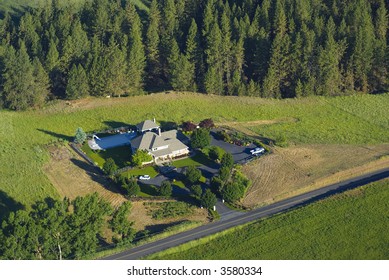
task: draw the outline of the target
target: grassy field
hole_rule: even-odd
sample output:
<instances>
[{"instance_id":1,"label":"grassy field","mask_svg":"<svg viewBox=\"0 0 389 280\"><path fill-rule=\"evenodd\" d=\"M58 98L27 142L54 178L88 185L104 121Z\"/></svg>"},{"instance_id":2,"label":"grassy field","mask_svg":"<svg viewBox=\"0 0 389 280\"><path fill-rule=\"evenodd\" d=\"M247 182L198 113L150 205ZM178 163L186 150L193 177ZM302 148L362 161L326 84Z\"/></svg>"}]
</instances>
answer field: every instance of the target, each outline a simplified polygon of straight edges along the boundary
<instances>
[{"instance_id":1,"label":"grassy field","mask_svg":"<svg viewBox=\"0 0 389 280\"><path fill-rule=\"evenodd\" d=\"M317 203L231 230L219 235L196 241L177 247L150 257L152 259L381 259L385 260L389 258L388 246L389 242L389 237L387 233L389 229L388 217L389 201L389 180L388 179L330 197Z\"/></svg>"},{"instance_id":2,"label":"grassy field","mask_svg":"<svg viewBox=\"0 0 389 280\"><path fill-rule=\"evenodd\" d=\"M255 98L226 97L184 93L178 94L172 93L166 94L162 93L129 98L99 99L90 99L75 101L69 105L61 101L42 110L21 112L0 111L0 191L2 191L0 205L14 209L24 206L28 207L38 199L48 197L58 197L58 193L44 172L43 167L50 159L46 144L70 141L78 127L82 127L86 132L109 127L113 123L134 124L154 117L159 121L172 121L179 122L187 120L199 121L205 118L212 117L216 122L233 121L242 121L275 120L295 117L299 121L293 124L295 131L290 130L287 136L300 143L313 142L348 144L377 144L389 142L388 118L386 114L389 107L389 94L379 95L365 95L324 99L319 97L296 100L275 100ZM266 136L273 137L278 131L278 125L274 124L275 128L267 127ZM305 123L315 123L309 126Z\"/></svg>"}]
</instances>

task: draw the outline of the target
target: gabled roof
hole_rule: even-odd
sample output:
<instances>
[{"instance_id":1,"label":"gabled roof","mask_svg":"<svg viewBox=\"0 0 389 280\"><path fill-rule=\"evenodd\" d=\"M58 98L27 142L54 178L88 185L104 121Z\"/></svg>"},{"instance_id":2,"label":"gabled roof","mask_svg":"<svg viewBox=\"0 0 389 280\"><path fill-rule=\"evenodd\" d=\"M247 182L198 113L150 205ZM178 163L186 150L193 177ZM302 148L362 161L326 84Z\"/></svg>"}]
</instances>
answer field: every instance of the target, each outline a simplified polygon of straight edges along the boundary
<instances>
[{"instance_id":1,"label":"gabled roof","mask_svg":"<svg viewBox=\"0 0 389 280\"><path fill-rule=\"evenodd\" d=\"M144 121L136 125L137 129L142 132L145 131L154 129L158 129L159 127L159 125L158 125L154 122L150 120L145 120L147 121Z\"/></svg>"},{"instance_id":2,"label":"gabled roof","mask_svg":"<svg viewBox=\"0 0 389 280\"><path fill-rule=\"evenodd\" d=\"M159 154L163 155L173 153L171 152L181 150L189 148L184 144L177 138L179 134L177 130L172 130L170 131L164 132L159 135L153 132L147 132L139 136L131 141L132 148L143 150L147 150L155 155ZM156 151L152 151L153 147L154 148L166 147L164 146L168 146L162 150Z\"/></svg>"}]
</instances>

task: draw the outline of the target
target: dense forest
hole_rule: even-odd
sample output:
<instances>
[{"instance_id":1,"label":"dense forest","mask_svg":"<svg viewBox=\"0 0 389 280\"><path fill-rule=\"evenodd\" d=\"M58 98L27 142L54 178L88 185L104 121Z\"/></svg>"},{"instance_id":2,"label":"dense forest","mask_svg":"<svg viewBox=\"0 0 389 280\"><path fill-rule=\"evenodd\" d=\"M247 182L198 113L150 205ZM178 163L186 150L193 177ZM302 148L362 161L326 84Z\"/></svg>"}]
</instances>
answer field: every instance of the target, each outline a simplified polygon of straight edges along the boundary
<instances>
[{"instance_id":1,"label":"dense forest","mask_svg":"<svg viewBox=\"0 0 389 280\"><path fill-rule=\"evenodd\" d=\"M332 96L360 92L368 93L388 91L389 50L388 45L388 2L384 0L170 0L152 0L148 12L138 9L128 0L100 0L86 1L82 8L63 7L58 0L53 0L51 4L37 9L31 9L18 19L6 14L0 24L0 106L16 110L42 106L47 100L59 98L75 99L87 96L111 96L132 95L144 92L165 90L192 91L223 95L243 95L276 98L285 98L318 95Z\"/></svg>"}]
</instances>

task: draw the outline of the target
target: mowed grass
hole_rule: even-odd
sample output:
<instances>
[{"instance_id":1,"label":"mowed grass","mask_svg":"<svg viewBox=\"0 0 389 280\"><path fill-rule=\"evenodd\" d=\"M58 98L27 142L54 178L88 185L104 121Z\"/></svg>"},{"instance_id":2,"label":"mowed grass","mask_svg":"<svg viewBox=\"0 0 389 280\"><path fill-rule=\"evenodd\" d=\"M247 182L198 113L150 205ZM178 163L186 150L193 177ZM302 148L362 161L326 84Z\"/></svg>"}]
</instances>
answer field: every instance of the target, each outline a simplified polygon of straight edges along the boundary
<instances>
[{"instance_id":1,"label":"mowed grass","mask_svg":"<svg viewBox=\"0 0 389 280\"><path fill-rule=\"evenodd\" d=\"M389 229L388 213L389 205L389 179L375 183L334 196L310 205L238 228L216 236L192 242L149 257L153 259L389 259L389 237L388 233Z\"/></svg>"},{"instance_id":2,"label":"mowed grass","mask_svg":"<svg viewBox=\"0 0 389 280\"><path fill-rule=\"evenodd\" d=\"M21 112L0 111L0 189L8 197L28 207L39 199L59 196L42 169L43 165L48 162L49 156L45 146L54 143L70 141L78 127L82 127L85 131L93 131L107 128L109 123L116 122L135 124L143 120L155 118L159 121L174 121L179 123L187 120L198 121L211 117L217 122L234 121L271 120L285 118L299 118L298 122L293 124L287 131L289 138L293 138L296 142L311 142L358 144L375 144L389 142L389 135L387 109L389 105L389 94L356 96L336 98L323 98L317 97L297 100L276 100L240 97L229 97L184 93L163 93L128 98L98 99L90 99L73 102L70 106L61 101L42 110ZM266 132L269 137L279 132L270 126ZM262 128L258 133L263 133Z\"/></svg>"},{"instance_id":3,"label":"mowed grass","mask_svg":"<svg viewBox=\"0 0 389 280\"><path fill-rule=\"evenodd\" d=\"M253 127L249 128L256 133L267 138L275 139L281 135L285 136L288 143L301 144L373 144L385 142L389 142L389 98L387 94L376 99L366 95L361 96L356 96L332 98L328 99L323 98L311 103L307 102L302 106L292 102L288 107L284 108L284 112L297 120L295 121ZM382 102L376 103L379 98Z\"/></svg>"}]
</instances>

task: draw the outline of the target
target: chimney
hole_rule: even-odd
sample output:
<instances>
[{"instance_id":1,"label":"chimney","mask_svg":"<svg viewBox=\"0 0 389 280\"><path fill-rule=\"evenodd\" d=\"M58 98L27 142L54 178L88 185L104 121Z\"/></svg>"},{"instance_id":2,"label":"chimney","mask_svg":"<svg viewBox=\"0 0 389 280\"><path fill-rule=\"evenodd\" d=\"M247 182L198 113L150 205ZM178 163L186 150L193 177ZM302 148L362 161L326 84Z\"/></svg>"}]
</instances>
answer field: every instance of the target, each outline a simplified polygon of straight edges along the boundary
<instances>
[{"instance_id":1,"label":"chimney","mask_svg":"<svg viewBox=\"0 0 389 280\"><path fill-rule=\"evenodd\" d=\"M153 121L155 124L156 122L156 120L154 116Z\"/></svg>"},{"instance_id":2,"label":"chimney","mask_svg":"<svg viewBox=\"0 0 389 280\"><path fill-rule=\"evenodd\" d=\"M158 128L158 135L161 136L161 128Z\"/></svg>"}]
</instances>

